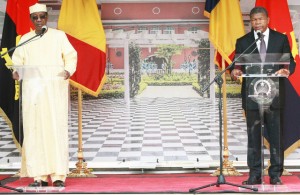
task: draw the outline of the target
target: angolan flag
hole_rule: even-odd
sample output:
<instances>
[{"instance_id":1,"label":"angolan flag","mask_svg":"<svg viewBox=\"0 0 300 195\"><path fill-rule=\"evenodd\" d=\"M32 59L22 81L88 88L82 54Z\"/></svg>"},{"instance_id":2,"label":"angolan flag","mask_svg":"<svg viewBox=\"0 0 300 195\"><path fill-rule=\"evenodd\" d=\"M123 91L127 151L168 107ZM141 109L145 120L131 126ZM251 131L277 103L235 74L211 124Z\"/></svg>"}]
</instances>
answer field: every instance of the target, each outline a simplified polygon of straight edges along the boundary
<instances>
[{"instance_id":1,"label":"angolan flag","mask_svg":"<svg viewBox=\"0 0 300 195\"><path fill-rule=\"evenodd\" d=\"M286 34L289 40L290 45L292 53L296 63L296 67L295 71L289 78L285 85L286 89L286 104L284 118L284 141L285 157L299 147L300 143L300 94L300 60L294 31L291 19L287 0L256 0L256 6L261 6L267 9L270 18L269 27L279 32Z\"/></svg>"},{"instance_id":2,"label":"angolan flag","mask_svg":"<svg viewBox=\"0 0 300 195\"><path fill-rule=\"evenodd\" d=\"M106 54L106 39L105 34L100 17L97 5L96 0L63 0L58 21L58 29L63 30L67 35L71 43L78 53L78 59L76 72L74 74L71 78L70 83L74 86L91 95L97 96L101 90L105 80Z\"/></svg>"},{"instance_id":3,"label":"angolan flag","mask_svg":"<svg viewBox=\"0 0 300 195\"><path fill-rule=\"evenodd\" d=\"M9 68L12 64L10 57L12 55L13 51L7 55L3 56L0 60L0 114L6 121L12 130L13 139L18 148L21 146L23 138L22 123L19 123L19 109L18 82L13 80L11 71ZM21 35L22 35L30 31L34 27L30 20L29 7L34 4L38 2L38 0L7 0L6 10L1 42L1 53L5 53L5 51L15 46Z\"/></svg>"}]
</instances>

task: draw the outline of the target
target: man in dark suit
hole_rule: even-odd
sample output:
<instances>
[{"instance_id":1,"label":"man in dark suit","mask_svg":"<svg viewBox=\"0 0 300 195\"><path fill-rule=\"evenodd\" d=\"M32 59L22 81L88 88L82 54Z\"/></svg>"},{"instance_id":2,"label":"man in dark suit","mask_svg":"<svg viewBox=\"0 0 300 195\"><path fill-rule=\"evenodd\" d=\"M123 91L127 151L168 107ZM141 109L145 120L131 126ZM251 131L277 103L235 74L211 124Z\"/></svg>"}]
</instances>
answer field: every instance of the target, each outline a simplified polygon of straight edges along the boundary
<instances>
[{"instance_id":1,"label":"man in dark suit","mask_svg":"<svg viewBox=\"0 0 300 195\"><path fill-rule=\"evenodd\" d=\"M295 70L295 64L291 52L287 36L268 28L269 20L268 14L265 8L261 7L254 7L250 13L250 20L252 28L251 32L238 39L236 43L236 58L244 52L253 56L259 56L259 62L268 62L279 59L267 59L270 54L287 53L290 61L290 66L284 65L270 65L258 66L258 70L255 71L255 66L248 69L243 66L235 65L231 72L232 79L235 80L243 74L249 74L245 71L254 71L253 73L269 75L280 75L281 77L274 77L268 80L267 78L261 80L251 77L243 77L242 88L242 105L246 115L248 141L247 162L249 169L249 178L242 183L245 185L262 184L262 166L261 135L263 129L265 135L267 135L270 146L270 160L271 164L268 171L270 179L270 184L277 185L282 184L281 177L283 170L284 154L282 136L283 119L284 97L284 83L286 79ZM259 95L269 96L268 91L263 93L268 87L272 90L278 91L274 95L270 101L262 102L250 96L255 90ZM252 57L249 62L258 60ZM257 90L263 90L261 94ZM248 48L251 44L252 46Z\"/></svg>"}]
</instances>

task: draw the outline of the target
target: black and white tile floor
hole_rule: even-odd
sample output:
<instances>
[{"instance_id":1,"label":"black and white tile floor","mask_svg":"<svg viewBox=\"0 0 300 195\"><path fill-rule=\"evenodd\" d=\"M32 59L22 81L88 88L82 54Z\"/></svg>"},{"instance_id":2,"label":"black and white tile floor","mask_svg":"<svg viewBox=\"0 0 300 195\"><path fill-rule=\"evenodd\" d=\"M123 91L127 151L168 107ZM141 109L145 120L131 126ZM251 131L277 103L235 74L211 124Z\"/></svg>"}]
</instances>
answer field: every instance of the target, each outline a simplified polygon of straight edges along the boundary
<instances>
[{"instance_id":1,"label":"black and white tile floor","mask_svg":"<svg viewBox=\"0 0 300 195\"><path fill-rule=\"evenodd\" d=\"M90 162L97 167L96 163L112 163L127 162L142 163L165 163L165 165L172 167L172 163L189 162L203 162L209 164L219 162L219 123L218 106L217 102L213 103L208 99L197 97L184 98L180 97L137 97L128 104L122 99L92 99L83 101L83 114L82 139L85 162ZM246 162L247 140L245 122L241 108L241 103L240 99L233 99L227 98L227 121L228 125L227 138L229 149L229 160L236 162ZM3 165L14 162L20 162L20 155L13 142L10 130L4 121L0 118L0 165ZM77 109L78 105L77 101L72 101L71 105L69 139L70 137L70 162L77 162L78 138L78 114ZM299 160L300 156L300 150L297 149L285 159L291 162ZM268 158L268 151L265 150L266 158Z\"/></svg>"}]
</instances>

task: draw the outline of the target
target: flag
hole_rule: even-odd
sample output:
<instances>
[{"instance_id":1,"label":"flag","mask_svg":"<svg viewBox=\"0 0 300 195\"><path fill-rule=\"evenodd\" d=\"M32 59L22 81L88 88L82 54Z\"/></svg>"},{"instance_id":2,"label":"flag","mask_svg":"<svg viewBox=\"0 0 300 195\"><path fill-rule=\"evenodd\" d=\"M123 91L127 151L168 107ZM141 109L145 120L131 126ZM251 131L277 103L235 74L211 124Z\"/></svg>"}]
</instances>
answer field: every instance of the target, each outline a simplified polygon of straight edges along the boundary
<instances>
[{"instance_id":1,"label":"flag","mask_svg":"<svg viewBox=\"0 0 300 195\"><path fill-rule=\"evenodd\" d=\"M12 73L9 68L12 64L10 56L13 52L11 52L8 54L3 56L0 60L0 115L5 119L12 131L13 140L18 148L21 146L23 137L22 129L22 125L19 126L19 107L18 90L17 92L18 87L17 82L12 79ZM4 54L8 50L16 45L16 41L19 36L29 32L33 25L30 20L29 13L29 7L37 2L39 0L8 0L7 2L1 44L1 54Z\"/></svg>"},{"instance_id":2,"label":"flag","mask_svg":"<svg viewBox=\"0 0 300 195\"><path fill-rule=\"evenodd\" d=\"M270 20L269 25L270 28L287 35L291 47L291 51L296 63L296 69L294 73L288 78L289 82L286 82L286 104L284 116L284 144L285 156L286 156L295 150L299 146L300 142L300 122L299 118L300 114L300 84L299 80L300 76L300 62L299 55L297 47L295 35L291 19L288 5L287 0L279 0L275 1L265 0L256 0L256 6L261 6L267 9L269 16Z\"/></svg>"},{"instance_id":3,"label":"flag","mask_svg":"<svg viewBox=\"0 0 300 195\"><path fill-rule=\"evenodd\" d=\"M105 34L99 14L96 0L63 0L62 3L58 23L58 29L63 30L67 35L69 40L77 52L78 56L77 68L75 73L71 78L70 83L74 86L91 95L96 96L99 94L101 89L104 84L105 80L106 54L106 39Z\"/></svg>"},{"instance_id":4,"label":"flag","mask_svg":"<svg viewBox=\"0 0 300 195\"><path fill-rule=\"evenodd\" d=\"M227 65L231 63L234 57L235 51L235 46L236 40L245 34L244 25L240 8L239 0L206 0L205 6L204 15L209 18L209 39L216 49L215 62L217 65L221 66L222 59L224 59Z\"/></svg>"}]
</instances>

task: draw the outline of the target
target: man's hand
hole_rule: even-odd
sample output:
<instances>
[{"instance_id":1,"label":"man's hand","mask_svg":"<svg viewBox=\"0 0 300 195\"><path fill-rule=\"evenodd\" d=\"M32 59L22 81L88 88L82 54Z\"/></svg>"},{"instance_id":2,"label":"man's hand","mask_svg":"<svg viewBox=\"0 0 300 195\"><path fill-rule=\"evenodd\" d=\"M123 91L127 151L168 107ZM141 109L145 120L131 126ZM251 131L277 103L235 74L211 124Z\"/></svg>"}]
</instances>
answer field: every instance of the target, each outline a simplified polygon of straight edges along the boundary
<instances>
[{"instance_id":1,"label":"man's hand","mask_svg":"<svg viewBox=\"0 0 300 195\"><path fill-rule=\"evenodd\" d=\"M12 78L15 80L19 80L19 75L17 71L13 71L12 74Z\"/></svg>"},{"instance_id":2,"label":"man's hand","mask_svg":"<svg viewBox=\"0 0 300 195\"><path fill-rule=\"evenodd\" d=\"M244 73L240 70L238 69L233 69L231 72L231 76L232 80L236 81L238 78L239 77Z\"/></svg>"},{"instance_id":3,"label":"man's hand","mask_svg":"<svg viewBox=\"0 0 300 195\"><path fill-rule=\"evenodd\" d=\"M291 72L287 69L282 69L278 70L276 73L275 71L275 75L279 76L283 76L287 78L289 77L290 73Z\"/></svg>"},{"instance_id":4,"label":"man's hand","mask_svg":"<svg viewBox=\"0 0 300 195\"><path fill-rule=\"evenodd\" d=\"M66 70L64 70L64 79L66 80L70 78L70 73Z\"/></svg>"}]
</instances>

